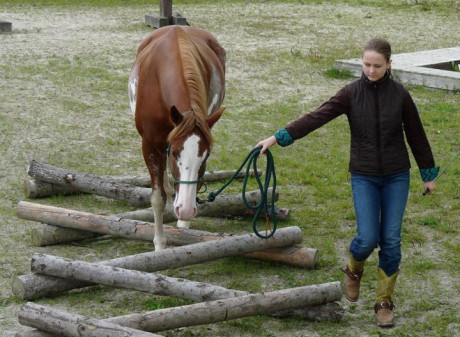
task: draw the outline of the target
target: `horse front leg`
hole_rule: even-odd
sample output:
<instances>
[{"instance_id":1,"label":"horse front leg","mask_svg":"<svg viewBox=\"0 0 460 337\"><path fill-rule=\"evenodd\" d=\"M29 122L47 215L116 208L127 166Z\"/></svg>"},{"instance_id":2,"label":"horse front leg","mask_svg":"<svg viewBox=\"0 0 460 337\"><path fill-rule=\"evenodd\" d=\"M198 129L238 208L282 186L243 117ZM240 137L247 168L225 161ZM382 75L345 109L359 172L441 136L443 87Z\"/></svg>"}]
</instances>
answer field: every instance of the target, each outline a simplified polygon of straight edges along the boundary
<instances>
[{"instance_id":1,"label":"horse front leg","mask_svg":"<svg viewBox=\"0 0 460 337\"><path fill-rule=\"evenodd\" d=\"M163 222L164 210L166 205L166 201L162 198L161 188L152 188L152 192L150 200L151 200L151 204L154 215L154 237L153 241L155 250L161 250L166 248L166 238L164 234L163 227Z\"/></svg>"}]
</instances>

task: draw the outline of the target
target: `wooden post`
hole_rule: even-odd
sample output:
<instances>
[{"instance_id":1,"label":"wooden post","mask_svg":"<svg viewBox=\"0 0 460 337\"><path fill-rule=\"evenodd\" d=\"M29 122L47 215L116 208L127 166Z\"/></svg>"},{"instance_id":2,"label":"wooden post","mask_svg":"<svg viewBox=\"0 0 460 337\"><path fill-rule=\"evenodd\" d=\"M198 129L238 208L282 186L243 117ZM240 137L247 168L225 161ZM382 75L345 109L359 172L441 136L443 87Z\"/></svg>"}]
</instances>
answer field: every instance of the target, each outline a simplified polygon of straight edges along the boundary
<instances>
[{"instance_id":1,"label":"wooden post","mask_svg":"<svg viewBox=\"0 0 460 337\"><path fill-rule=\"evenodd\" d=\"M135 270L153 272L166 269L177 268L188 265L201 263L225 257L234 256L266 249L289 246L298 243L302 240L302 234L299 227L285 227L277 230L273 237L268 240L263 240L259 238L254 234L235 235L221 240L208 241L194 244L119 258L101 262L102 264L117 267ZM91 285L84 282L69 281L61 278L49 277L41 275L22 275L13 280L12 290L14 294L23 299L31 299L50 296L73 289Z\"/></svg>"},{"instance_id":2,"label":"wooden post","mask_svg":"<svg viewBox=\"0 0 460 337\"><path fill-rule=\"evenodd\" d=\"M183 327L227 321L250 316L274 313L280 311L327 303L342 299L342 293L340 282L331 282L329 283L293 288L269 292L252 294L236 297L164 309L160 309L140 314L134 314L116 317L97 322L102 327L104 323L110 323L145 331L154 332L168 330ZM74 324L81 317L28 302L21 309L19 313L19 322L38 329L51 331L48 326ZM103 336L96 334L92 336Z\"/></svg>"},{"instance_id":3,"label":"wooden post","mask_svg":"<svg viewBox=\"0 0 460 337\"><path fill-rule=\"evenodd\" d=\"M12 32L12 23L7 21L0 20L0 32Z\"/></svg>"},{"instance_id":4,"label":"wooden post","mask_svg":"<svg viewBox=\"0 0 460 337\"><path fill-rule=\"evenodd\" d=\"M173 14L172 7L172 0L160 0L160 15L154 15L150 14L145 16L145 23L150 26L155 28L159 28L168 25L188 25L186 18L181 16L179 13Z\"/></svg>"}]
</instances>

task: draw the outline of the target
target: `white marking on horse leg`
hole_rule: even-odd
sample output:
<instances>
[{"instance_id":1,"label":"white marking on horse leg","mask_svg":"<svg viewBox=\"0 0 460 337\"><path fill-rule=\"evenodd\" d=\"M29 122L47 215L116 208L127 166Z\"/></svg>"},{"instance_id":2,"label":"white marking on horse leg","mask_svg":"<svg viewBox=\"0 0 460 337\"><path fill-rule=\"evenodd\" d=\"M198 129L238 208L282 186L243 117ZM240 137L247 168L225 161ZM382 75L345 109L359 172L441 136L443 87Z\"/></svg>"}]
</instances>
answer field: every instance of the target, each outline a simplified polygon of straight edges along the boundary
<instances>
[{"instance_id":1,"label":"white marking on horse leg","mask_svg":"<svg viewBox=\"0 0 460 337\"><path fill-rule=\"evenodd\" d=\"M137 64L132 67L129 77L128 86L128 94L129 98L130 108L132 115L132 117L134 117L136 108L137 90L138 80L138 68Z\"/></svg>"},{"instance_id":2,"label":"white marking on horse leg","mask_svg":"<svg viewBox=\"0 0 460 337\"><path fill-rule=\"evenodd\" d=\"M165 204L161 196L161 191L156 187L152 192L151 199L151 203L154 215L155 226L154 230L155 230L153 242L154 244L155 250L161 250L166 248L166 238L163 231L163 219Z\"/></svg>"}]
</instances>

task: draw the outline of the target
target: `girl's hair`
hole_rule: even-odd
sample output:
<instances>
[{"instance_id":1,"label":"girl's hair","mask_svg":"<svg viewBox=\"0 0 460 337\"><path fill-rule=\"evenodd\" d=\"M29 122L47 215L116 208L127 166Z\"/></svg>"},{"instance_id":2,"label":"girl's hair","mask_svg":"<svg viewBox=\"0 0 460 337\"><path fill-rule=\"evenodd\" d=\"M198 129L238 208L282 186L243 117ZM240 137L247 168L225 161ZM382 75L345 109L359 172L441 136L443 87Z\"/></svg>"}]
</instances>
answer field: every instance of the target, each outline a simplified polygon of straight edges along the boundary
<instances>
[{"instance_id":1,"label":"girl's hair","mask_svg":"<svg viewBox=\"0 0 460 337\"><path fill-rule=\"evenodd\" d=\"M378 53L384 56L387 62L390 61L391 55L391 47L390 43L386 40L382 38L372 38L366 43L363 49L363 53L367 51L373 51Z\"/></svg>"}]
</instances>

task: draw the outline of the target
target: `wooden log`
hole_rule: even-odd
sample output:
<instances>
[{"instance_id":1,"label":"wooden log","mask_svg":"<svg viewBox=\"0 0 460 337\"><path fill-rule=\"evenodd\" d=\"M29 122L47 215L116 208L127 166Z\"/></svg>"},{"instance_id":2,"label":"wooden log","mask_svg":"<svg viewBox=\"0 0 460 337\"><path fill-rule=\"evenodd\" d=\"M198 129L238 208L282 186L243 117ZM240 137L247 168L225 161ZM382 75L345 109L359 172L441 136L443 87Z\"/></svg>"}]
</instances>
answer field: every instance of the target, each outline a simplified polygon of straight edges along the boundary
<instances>
[{"instance_id":1,"label":"wooden log","mask_svg":"<svg viewBox=\"0 0 460 337\"><path fill-rule=\"evenodd\" d=\"M31 271L40 274L105 285L130 289L157 294L158 295L178 297L196 302L201 302L247 295L250 293L244 291L229 289L201 282L196 282L181 278L177 278L156 274L143 272L116 267L107 266L100 263L91 263L42 254L34 254L31 260ZM333 310L327 310L328 314L324 316L324 309L322 305L319 306L307 307L300 309L275 313L275 317L300 317L304 319L317 320L320 316L322 320L331 320L335 321L340 320L342 316L337 307Z\"/></svg>"},{"instance_id":2,"label":"wooden log","mask_svg":"<svg viewBox=\"0 0 460 337\"><path fill-rule=\"evenodd\" d=\"M257 315L268 314L280 311L333 302L339 300L342 296L340 282L332 282L323 284L307 286L262 293L250 294L242 296L158 310L110 318L103 321L144 331L155 332L190 326L220 322ZM35 319L46 322L50 319L58 319L74 321L68 317L69 314L63 315L59 312L29 302L21 308L19 315L20 322L32 322L33 325L27 325L44 330ZM41 318L36 318L39 312Z\"/></svg>"},{"instance_id":3,"label":"wooden log","mask_svg":"<svg viewBox=\"0 0 460 337\"><path fill-rule=\"evenodd\" d=\"M118 325L110 322L73 314L60 310L28 302L22 306L19 312L18 319L20 324L39 329L59 336L76 337L132 337L163 337L159 335Z\"/></svg>"},{"instance_id":4,"label":"wooden log","mask_svg":"<svg viewBox=\"0 0 460 337\"><path fill-rule=\"evenodd\" d=\"M340 322L344 315L345 311L338 303L334 302L330 302L322 305L317 305L307 306L303 308L284 310L283 311L270 314L270 316L282 318L290 317L294 317L303 320L317 322L323 322L327 321L334 322ZM45 332L38 330L30 330L22 333L17 333L15 337L53 337L56 335Z\"/></svg>"},{"instance_id":5,"label":"wooden log","mask_svg":"<svg viewBox=\"0 0 460 337\"><path fill-rule=\"evenodd\" d=\"M33 179L28 179L24 181L24 193L27 198L43 198L58 195L70 195L79 193L83 193L75 188L74 186L57 184L40 181L38 176L37 180ZM133 186L149 188L151 187L151 181L149 176L109 176L101 178L119 183L133 185ZM203 177L205 183L214 182L229 179L236 171L224 170L220 171L206 171ZM239 179L244 178L246 172L241 172L234 178ZM250 176L255 176L254 171L250 171ZM261 170L258 170L258 175L261 176Z\"/></svg>"},{"instance_id":6,"label":"wooden log","mask_svg":"<svg viewBox=\"0 0 460 337\"><path fill-rule=\"evenodd\" d=\"M218 240L212 240L180 247L134 255L105 261L101 264L117 267L135 270L151 272L185 266L204 262L230 256L241 255L247 253L270 248L288 246L298 243L302 240L302 234L300 228L296 227L281 228L277 230L272 239L266 240L259 239L255 234L236 235ZM23 299L31 299L52 296L59 293L73 289L87 286L90 284L83 282L71 281L58 278L39 275L23 275L13 279L12 290L14 294Z\"/></svg>"},{"instance_id":7,"label":"wooden log","mask_svg":"<svg viewBox=\"0 0 460 337\"><path fill-rule=\"evenodd\" d=\"M106 321L146 331L155 332L184 327L221 322L257 315L267 315L281 311L318 305L340 300L342 296L342 292L340 282L332 282L323 284L306 286L262 293L250 294L243 296L176 307L152 311L138 314L134 314L107 319Z\"/></svg>"},{"instance_id":8,"label":"wooden log","mask_svg":"<svg viewBox=\"0 0 460 337\"><path fill-rule=\"evenodd\" d=\"M125 238L143 240L152 242L154 235L154 224L111 216L110 217L50 206L21 201L17 205L17 216L22 219L40 222L69 229L102 234L108 234ZM318 252L315 248L299 247L283 247L249 253L243 256L261 260L272 261L311 269L315 267L318 259ZM222 233L214 233L190 229L179 228L168 226L164 226L164 230L168 244L180 246L185 245L212 240L218 240L233 235ZM43 241L39 236L44 232L39 230L32 230L32 242ZM45 238L49 244L53 237L49 236ZM63 236L57 237L63 240ZM56 233L52 230L51 234Z\"/></svg>"},{"instance_id":9,"label":"wooden log","mask_svg":"<svg viewBox=\"0 0 460 337\"><path fill-rule=\"evenodd\" d=\"M50 183L61 185L70 186L76 190L83 192L90 193L118 200L122 200L137 206L148 206L150 203L150 197L151 189L136 187L126 184L117 183L91 174L84 174L40 163L36 161L31 161L28 170L28 174L38 180Z\"/></svg>"},{"instance_id":10,"label":"wooden log","mask_svg":"<svg viewBox=\"0 0 460 337\"><path fill-rule=\"evenodd\" d=\"M247 292L229 289L201 282L192 281L181 278L170 277L163 275L116 267L109 266L98 263L92 263L76 260L67 259L55 256L43 254L34 254L31 260L31 271L35 273L103 285L136 290L159 295L177 297L197 302L202 302L206 301L246 295Z\"/></svg>"}]
</instances>

